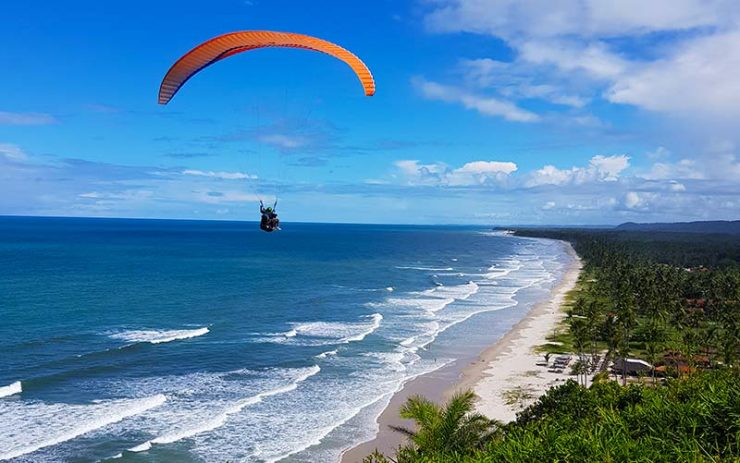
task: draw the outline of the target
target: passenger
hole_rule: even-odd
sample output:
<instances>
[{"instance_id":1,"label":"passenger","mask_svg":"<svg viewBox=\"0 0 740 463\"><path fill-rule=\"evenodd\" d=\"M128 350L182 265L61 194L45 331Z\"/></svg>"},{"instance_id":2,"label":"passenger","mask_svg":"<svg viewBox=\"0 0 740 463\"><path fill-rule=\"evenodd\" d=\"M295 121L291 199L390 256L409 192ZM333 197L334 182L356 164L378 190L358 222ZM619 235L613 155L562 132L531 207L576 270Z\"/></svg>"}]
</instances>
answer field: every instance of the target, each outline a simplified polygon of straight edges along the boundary
<instances>
[{"instance_id":1,"label":"passenger","mask_svg":"<svg viewBox=\"0 0 740 463\"><path fill-rule=\"evenodd\" d=\"M263 231L270 232L277 230L280 230L279 225L279 219L275 210L277 203L277 199L272 207L265 207L262 201L260 199L260 210L261 216L260 227Z\"/></svg>"}]
</instances>

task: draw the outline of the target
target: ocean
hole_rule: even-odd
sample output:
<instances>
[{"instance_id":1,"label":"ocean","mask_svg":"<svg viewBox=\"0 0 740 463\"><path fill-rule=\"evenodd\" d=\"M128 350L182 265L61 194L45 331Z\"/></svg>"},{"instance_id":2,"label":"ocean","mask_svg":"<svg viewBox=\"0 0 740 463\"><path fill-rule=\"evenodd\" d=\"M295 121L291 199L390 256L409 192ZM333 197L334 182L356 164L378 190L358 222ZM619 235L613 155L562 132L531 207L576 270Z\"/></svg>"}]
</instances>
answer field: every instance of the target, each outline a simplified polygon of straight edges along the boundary
<instances>
[{"instance_id":1,"label":"ocean","mask_svg":"<svg viewBox=\"0 0 740 463\"><path fill-rule=\"evenodd\" d=\"M342 450L372 437L377 429L375 418L405 381L476 353L506 333L558 281L570 259L562 242L513 237L484 228L311 224L286 224L280 233L263 234L255 223L236 222L0 217L0 460L16 462L336 462Z\"/></svg>"}]
</instances>

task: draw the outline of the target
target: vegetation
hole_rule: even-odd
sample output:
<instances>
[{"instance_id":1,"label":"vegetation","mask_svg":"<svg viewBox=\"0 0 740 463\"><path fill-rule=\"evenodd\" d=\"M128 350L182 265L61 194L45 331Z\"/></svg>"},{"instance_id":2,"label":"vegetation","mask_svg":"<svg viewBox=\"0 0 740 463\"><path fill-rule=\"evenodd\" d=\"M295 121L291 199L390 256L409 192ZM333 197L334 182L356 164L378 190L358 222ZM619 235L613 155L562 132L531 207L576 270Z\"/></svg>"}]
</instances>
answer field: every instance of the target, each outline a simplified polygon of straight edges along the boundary
<instances>
[{"instance_id":1,"label":"vegetation","mask_svg":"<svg viewBox=\"0 0 740 463\"><path fill-rule=\"evenodd\" d=\"M740 384L733 370L724 370L698 373L670 381L666 386L657 388L640 385L621 386L613 381L596 383L588 389L572 381L551 389L534 404L518 415L517 421L485 433L478 433L474 439L463 438L462 426L438 438L429 428L423 412L406 415L416 421L419 432L425 435L425 439L413 439L392 458L376 453L366 458L364 463L431 463L454 462L480 463L517 462L708 462L736 461L740 455ZM472 402L466 402L468 412L472 411ZM459 403L454 406L459 414Z\"/></svg>"},{"instance_id":2,"label":"vegetation","mask_svg":"<svg viewBox=\"0 0 740 463\"><path fill-rule=\"evenodd\" d=\"M402 418L411 419L416 423L416 430L399 427L391 428L409 437L411 444L398 450L398 461L424 461L428 458L444 457L449 461L457 461L464 457L484 448L488 442L492 441L500 428L500 424L472 411L475 396L471 390L456 395L443 407L419 396L411 397L401 409L400 414ZM377 453L365 459L366 462L386 463L392 461Z\"/></svg>"},{"instance_id":3,"label":"vegetation","mask_svg":"<svg viewBox=\"0 0 740 463\"><path fill-rule=\"evenodd\" d=\"M740 236L670 233L660 233L538 229L534 230L516 230L519 235L545 237L570 241L585 263L579 284L568 306L568 328L557 340L579 355L582 363L586 364L604 349L608 360L638 357L660 367L668 374L678 374L698 368L715 366L718 362L730 367L736 362L740 345Z\"/></svg>"},{"instance_id":4,"label":"vegetation","mask_svg":"<svg viewBox=\"0 0 740 463\"><path fill-rule=\"evenodd\" d=\"M458 395L443 408L418 397L410 400L402 410L403 417L415 420L416 428L399 430L411 438L392 458L376 453L366 458L365 463L512 462L620 462L624 461L667 462L740 461L740 377L737 365L740 343L740 237L733 235L707 235L674 233L541 229L516 231L521 235L569 240L586 264L576 289L568 298L566 326L544 350L563 349L579 354L573 370L579 379L551 389L534 404L519 413L516 421L502 426L473 413L473 394ZM611 381L602 361L602 371L595 371L596 359L604 355L615 362L635 356L660 367L650 370L651 379L640 384L627 384L627 373L623 373L620 382ZM589 389L583 385L587 376L594 378Z\"/></svg>"}]
</instances>

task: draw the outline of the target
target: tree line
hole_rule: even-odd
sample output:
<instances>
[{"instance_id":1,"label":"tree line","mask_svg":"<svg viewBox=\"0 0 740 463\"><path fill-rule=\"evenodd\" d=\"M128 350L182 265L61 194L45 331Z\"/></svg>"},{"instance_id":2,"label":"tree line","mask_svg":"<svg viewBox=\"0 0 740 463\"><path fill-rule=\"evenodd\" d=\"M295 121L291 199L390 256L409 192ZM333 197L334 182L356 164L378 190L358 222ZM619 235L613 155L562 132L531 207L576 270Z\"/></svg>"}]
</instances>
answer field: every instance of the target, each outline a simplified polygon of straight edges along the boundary
<instances>
[{"instance_id":1,"label":"tree line","mask_svg":"<svg viewBox=\"0 0 740 463\"><path fill-rule=\"evenodd\" d=\"M430 463L453 462L476 463L513 462L610 462L629 461L658 462L699 462L738 461L740 457L740 370L737 365L740 333L740 236L620 231L519 229L517 235L570 241L585 264L568 310L567 327L568 347L578 353L581 361L604 351L608 359L642 358L662 367L660 382L655 368L651 371L652 381L628 384L624 373L621 381L609 381L608 373L597 374L590 388L572 380L551 389L534 404L521 411L513 423L501 424L474 412L474 394L469 391L454 396L447 404L437 405L421 397L411 397L401 410L401 416L414 421L414 428L395 428L409 439L391 457L377 452L365 458L364 463Z\"/></svg>"}]
</instances>

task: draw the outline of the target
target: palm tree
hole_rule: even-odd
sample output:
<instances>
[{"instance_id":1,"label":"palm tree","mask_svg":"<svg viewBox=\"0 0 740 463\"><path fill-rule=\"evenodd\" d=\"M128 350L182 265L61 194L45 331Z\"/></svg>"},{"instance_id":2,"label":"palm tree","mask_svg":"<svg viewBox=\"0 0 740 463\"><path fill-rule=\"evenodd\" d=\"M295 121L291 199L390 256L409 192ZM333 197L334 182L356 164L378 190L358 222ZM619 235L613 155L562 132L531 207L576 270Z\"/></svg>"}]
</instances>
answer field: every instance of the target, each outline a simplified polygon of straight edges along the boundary
<instances>
[{"instance_id":1,"label":"palm tree","mask_svg":"<svg viewBox=\"0 0 740 463\"><path fill-rule=\"evenodd\" d=\"M655 364L657 363L658 357L666 340L666 335L665 331L658 321L651 319L646 330L646 335L649 340L646 344L646 347L649 359L652 365L652 380L654 386L656 383L656 375Z\"/></svg>"},{"instance_id":2,"label":"palm tree","mask_svg":"<svg viewBox=\"0 0 740 463\"><path fill-rule=\"evenodd\" d=\"M574 339L573 344L579 359L575 369L578 375L578 380L579 384L586 385L587 380L588 366L584 355L589 337L588 326L586 320L582 318L572 319L570 326L570 330Z\"/></svg>"},{"instance_id":3,"label":"palm tree","mask_svg":"<svg viewBox=\"0 0 740 463\"><path fill-rule=\"evenodd\" d=\"M469 390L455 394L443 407L420 396L414 396L408 399L401 409L400 414L402 418L415 420L416 430L398 426L391 426L392 429L409 437L410 446L401 449L398 455L399 461L411 460L415 457L441 457L462 456L482 448L499 434L501 424L478 413L472 412L476 394Z\"/></svg>"}]
</instances>

